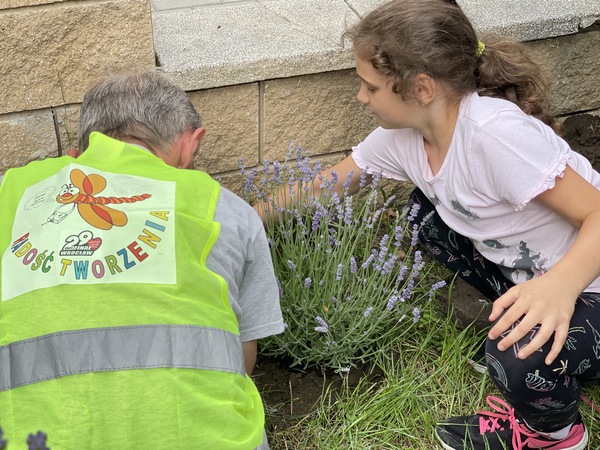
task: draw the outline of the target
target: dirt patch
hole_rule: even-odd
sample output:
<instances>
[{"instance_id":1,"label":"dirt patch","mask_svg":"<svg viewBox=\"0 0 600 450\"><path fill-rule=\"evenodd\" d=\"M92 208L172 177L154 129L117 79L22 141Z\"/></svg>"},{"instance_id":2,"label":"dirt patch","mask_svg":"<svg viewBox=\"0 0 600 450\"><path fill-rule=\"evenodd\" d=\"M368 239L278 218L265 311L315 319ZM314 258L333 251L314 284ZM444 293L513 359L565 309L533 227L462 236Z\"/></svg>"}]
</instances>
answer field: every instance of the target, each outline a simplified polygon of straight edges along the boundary
<instances>
[{"instance_id":1,"label":"dirt patch","mask_svg":"<svg viewBox=\"0 0 600 450\"><path fill-rule=\"evenodd\" d=\"M570 145L572 149L584 155L592 164L597 171L600 171L600 116L596 116L588 114L580 114L569 117L564 121L565 133L563 137Z\"/></svg>"},{"instance_id":2,"label":"dirt patch","mask_svg":"<svg viewBox=\"0 0 600 450\"><path fill-rule=\"evenodd\" d=\"M288 361L270 359L259 355L258 361L253 377L262 396L269 415L268 427L280 429L284 427L291 426L315 408L327 383L332 384L333 389L337 388L341 383L340 375L330 371L324 373L316 369L309 369L305 371L290 369ZM600 171L600 117L587 114L582 114L569 117L564 122L565 132L563 138L570 144L573 149L587 157L592 163L595 169ZM481 296L465 283L457 283L452 295L458 298L467 296L476 300ZM356 385L358 381L367 371L352 370L349 375L349 382L351 386Z\"/></svg>"}]
</instances>

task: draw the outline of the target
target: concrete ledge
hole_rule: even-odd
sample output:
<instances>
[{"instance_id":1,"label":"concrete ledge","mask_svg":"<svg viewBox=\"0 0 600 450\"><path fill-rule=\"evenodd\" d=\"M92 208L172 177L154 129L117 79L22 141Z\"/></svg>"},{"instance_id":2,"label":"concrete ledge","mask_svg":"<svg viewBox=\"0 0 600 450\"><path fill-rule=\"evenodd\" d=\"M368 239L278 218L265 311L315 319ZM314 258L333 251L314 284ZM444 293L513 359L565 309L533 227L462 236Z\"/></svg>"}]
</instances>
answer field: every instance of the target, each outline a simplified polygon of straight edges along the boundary
<instances>
[{"instance_id":1,"label":"concrete ledge","mask_svg":"<svg viewBox=\"0 0 600 450\"><path fill-rule=\"evenodd\" d=\"M483 34L490 33L523 42L557 37L576 33L600 20L600 2L596 0L529 0L525 2L521 0L457 0L465 13L470 19L479 33Z\"/></svg>"},{"instance_id":2,"label":"concrete ledge","mask_svg":"<svg viewBox=\"0 0 600 450\"><path fill-rule=\"evenodd\" d=\"M223 0L153 0L153 28L157 61L185 90L195 90L351 68L354 64L351 49L343 47L339 39L346 27L386 0L299 0L275 0L253 0L245 1ZM596 0L527 0L526 5L520 0L458 0L480 34L493 33L521 41L529 41L573 34L600 21L600 2Z\"/></svg>"}]
</instances>

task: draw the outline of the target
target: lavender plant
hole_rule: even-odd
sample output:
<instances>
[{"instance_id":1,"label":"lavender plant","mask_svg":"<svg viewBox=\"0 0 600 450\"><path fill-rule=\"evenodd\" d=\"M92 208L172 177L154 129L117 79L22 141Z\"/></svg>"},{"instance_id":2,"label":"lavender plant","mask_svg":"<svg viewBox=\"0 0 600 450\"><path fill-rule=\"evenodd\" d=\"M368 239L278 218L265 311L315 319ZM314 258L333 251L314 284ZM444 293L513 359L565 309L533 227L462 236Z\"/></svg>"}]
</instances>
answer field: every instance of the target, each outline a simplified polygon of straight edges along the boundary
<instances>
[{"instance_id":1,"label":"lavender plant","mask_svg":"<svg viewBox=\"0 0 600 450\"><path fill-rule=\"evenodd\" d=\"M46 446L47 435L41 431L38 431L35 435L30 433L27 439L28 450L50 450L50 448ZM0 450L6 450L8 445L8 440L4 436L2 428L0 426Z\"/></svg>"},{"instance_id":2,"label":"lavender plant","mask_svg":"<svg viewBox=\"0 0 600 450\"><path fill-rule=\"evenodd\" d=\"M368 187L366 175L360 179L361 195L347 196L351 173L345 181L343 195L339 197L334 188L338 180L335 172L328 178L323 175L319 162L312 163L308 155L304 155L301 148L291 146L285 163L265 161L262 167L247 170L242 166L245 200L252 204L259 202L276 213L277 219L267 219L266 228L280 290L280 300L286 327L285 332L261 342L261 352L267 355L292 357L292 365L316 366L344 371L388 351L419 320L422 309L446 282L429 283L427 275L431 267L423 259L417 247L418 224L414 223L416 209L395 211L395 196L386 194L380 187L380 176L374 175ZM283 185L288 195L277 195ZM319 186L320 195L314 196L314 186Z\"/></svg>"}]
</instances>

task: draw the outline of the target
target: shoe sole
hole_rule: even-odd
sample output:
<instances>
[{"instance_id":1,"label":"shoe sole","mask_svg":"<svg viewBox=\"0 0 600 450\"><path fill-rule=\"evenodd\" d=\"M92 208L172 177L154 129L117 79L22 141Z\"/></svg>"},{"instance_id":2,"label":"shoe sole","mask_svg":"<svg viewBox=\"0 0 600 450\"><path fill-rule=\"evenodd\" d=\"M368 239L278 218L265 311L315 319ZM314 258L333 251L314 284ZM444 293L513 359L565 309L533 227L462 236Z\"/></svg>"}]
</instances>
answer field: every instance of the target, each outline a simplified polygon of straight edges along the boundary
<instances>
[{"instance_id":1,"label":"shoe sole","mask_svg":"<svg viewBox=\"0 0 600 450\"><path fill-rule=\"evenodd\" d=\"M574 446L561 448L557 448L554 450L584 450L587 448L589 440L589 436L588 432L587 427L584 427L584 434L582 440ZM436 429L435 431L435 435L443 449L446 450L462 450L454 448L456 447L451 447L443 442ZM472 449L475 450L480 450L478 449ZM530 450L534 450L533 448Z\"/></svg>"},{"instance_id":2,"label":"shoe sole","mask_svg":"<svg viewBox=\"0 0 600 450\"><path fill-rule=\"evenodd\" d=\"M467 362L475 372L485 375L488 373L486 365L482 364L471 359L467 359Z\"/></svg>"}]
</instances>

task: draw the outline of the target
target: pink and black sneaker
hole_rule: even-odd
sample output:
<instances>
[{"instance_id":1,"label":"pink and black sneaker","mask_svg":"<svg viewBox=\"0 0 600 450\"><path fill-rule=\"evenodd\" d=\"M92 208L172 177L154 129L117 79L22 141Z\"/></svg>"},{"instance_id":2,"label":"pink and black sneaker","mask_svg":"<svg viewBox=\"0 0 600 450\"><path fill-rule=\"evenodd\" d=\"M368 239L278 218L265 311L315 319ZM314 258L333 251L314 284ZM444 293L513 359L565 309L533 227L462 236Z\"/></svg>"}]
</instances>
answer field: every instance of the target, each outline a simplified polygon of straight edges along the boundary
<instances>
[{"instance_id":1,"label":"pink and black sneaker","mask_svg":"<svg viewBox=\"0 0 600 450\"><path fill-rule=\"evenodd\" d=\"M520 450L532 449L553 450L582 450L586 448L589 439L587 431L580 417L573 425L567 437L561 440L555 440L549 439L528 428L524 423L515 417L514 410L505 401L489 395L487 402L493 411L479 411L477 415L455 417L447 419L436 426L435 433L443 448L447 450Z\"/></svg>"}]
</instances>

